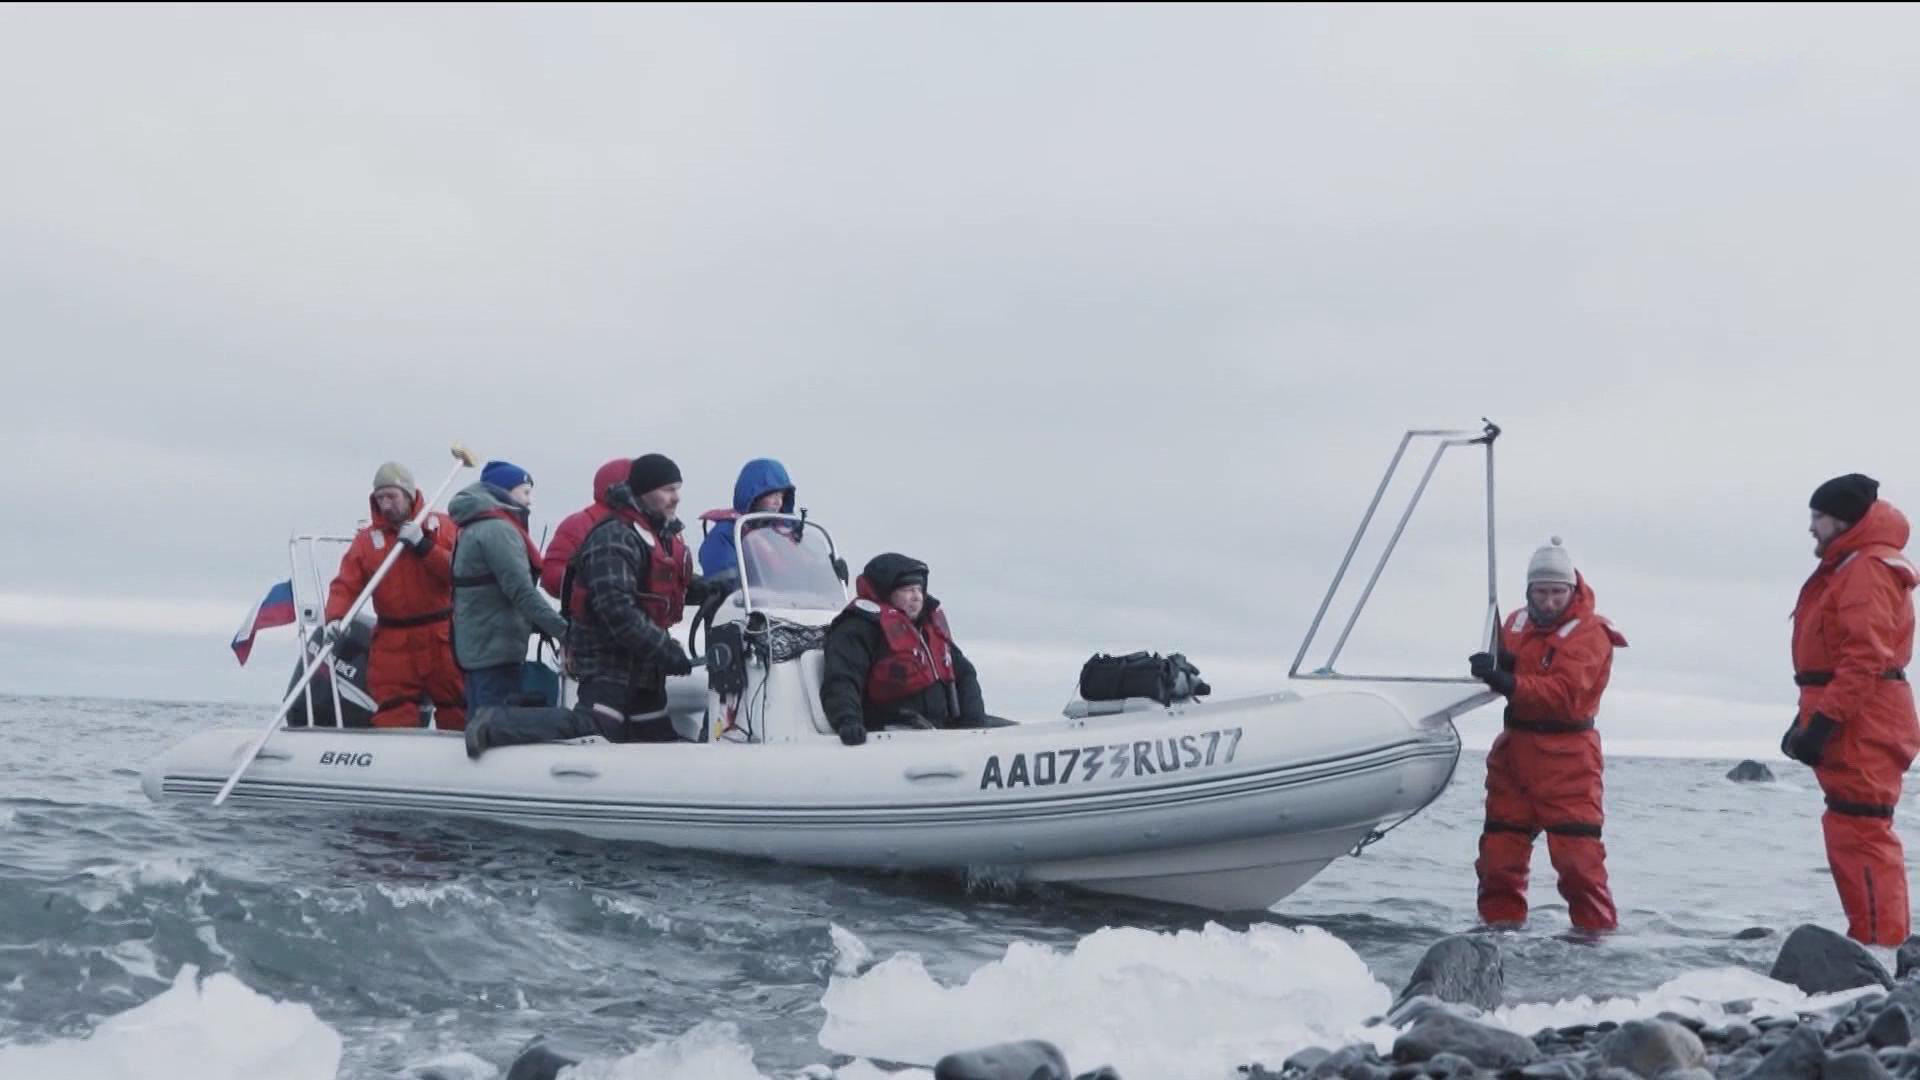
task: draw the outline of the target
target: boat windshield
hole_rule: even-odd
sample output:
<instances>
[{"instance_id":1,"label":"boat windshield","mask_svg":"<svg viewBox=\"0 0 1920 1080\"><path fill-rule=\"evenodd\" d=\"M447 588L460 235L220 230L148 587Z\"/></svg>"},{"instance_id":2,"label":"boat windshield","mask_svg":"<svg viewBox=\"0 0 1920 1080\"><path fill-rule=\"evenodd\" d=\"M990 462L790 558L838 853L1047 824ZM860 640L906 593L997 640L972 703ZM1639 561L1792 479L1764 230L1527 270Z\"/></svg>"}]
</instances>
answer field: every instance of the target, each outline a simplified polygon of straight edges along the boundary
<instances>
[{"instance_id":1,"label":"boat windshield","mask_svg":"<svg viewBox=\"0 0 1920 1080\"><path fill-rule=\"evenodd\" d=\"M846 605L846 592L834 570L832 548L824 530L789 516L754 516L741 520L738 539L740 556L752 605L756 608L780 608L836 610Z\"/></svg>"}]
</instances>

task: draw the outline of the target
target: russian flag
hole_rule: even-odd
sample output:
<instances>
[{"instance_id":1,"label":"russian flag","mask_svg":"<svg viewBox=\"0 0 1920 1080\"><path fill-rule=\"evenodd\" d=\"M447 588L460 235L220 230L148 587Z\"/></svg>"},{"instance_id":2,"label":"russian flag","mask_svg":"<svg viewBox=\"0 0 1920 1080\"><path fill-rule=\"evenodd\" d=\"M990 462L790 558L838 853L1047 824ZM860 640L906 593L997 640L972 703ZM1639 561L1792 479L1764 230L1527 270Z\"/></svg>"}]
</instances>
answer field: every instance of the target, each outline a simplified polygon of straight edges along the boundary
<instances>
[{"instance_id":1,"label":"russian flag","mask_svg":"<svg viewBox=\"0 0 1920 1080\"><path fill-rule=\"evenodd\" d=\"M244 665L247 661L257 632L262 629L292 624L295 620L295 609L292 585L290 580L273 584L264 598L253 606L231 642L231 646L240 664Z\"/></svg>"}]
</instances>

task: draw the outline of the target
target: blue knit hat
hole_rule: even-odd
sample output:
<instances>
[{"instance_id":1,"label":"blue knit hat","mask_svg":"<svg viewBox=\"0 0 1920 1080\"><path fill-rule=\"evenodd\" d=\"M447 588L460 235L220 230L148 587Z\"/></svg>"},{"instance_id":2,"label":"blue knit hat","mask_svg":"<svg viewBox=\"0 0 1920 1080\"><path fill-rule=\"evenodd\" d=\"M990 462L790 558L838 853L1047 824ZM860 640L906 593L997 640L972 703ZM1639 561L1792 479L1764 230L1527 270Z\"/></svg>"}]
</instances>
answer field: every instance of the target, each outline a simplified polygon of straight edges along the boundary
<instances>
[{"instance_id":1,"label":"blue knit hat","mask_svg":"<svg viewBox=\"0 0 1920 1080\"><path fill-rule=\"evenodd\" d=\"M505 461L494 460L486 463L482 470L481 477L482 482L509 492L523 484L532 484L533 478L525 469Z\"/></svg>"}]
</instances>

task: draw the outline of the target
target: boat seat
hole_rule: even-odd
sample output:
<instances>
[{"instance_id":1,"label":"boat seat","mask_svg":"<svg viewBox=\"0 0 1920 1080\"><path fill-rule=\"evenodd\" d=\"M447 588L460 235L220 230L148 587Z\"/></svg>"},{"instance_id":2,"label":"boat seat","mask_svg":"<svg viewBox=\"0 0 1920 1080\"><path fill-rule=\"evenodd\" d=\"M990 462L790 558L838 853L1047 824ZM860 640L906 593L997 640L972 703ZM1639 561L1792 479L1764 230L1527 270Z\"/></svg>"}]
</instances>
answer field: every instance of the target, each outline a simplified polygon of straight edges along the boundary
<instances>
[{"instance_id":1,"label":"boat seat","mask_svg":"<svg viewBox=\"0 0 1920 1080\"><path fill-rule=\"evenodd\" d=\"M1062 711L1067 718L1076 719L1140 711L1161 710L1169 707L1151 698L1131 697L1126 699L1093 701L1076 698L1068 702Z\"/></svg>"},{"instance_id":2,"label":"boat seat","mask_svg":"<svg viewBox=\"0 0 1920 1080\"><path fill-rule=\"evenodd\" d=\"M820 697L824 671L824 650L815 648L802 651L797 658L807 709L817 733L838 737L829 720Z\"/></svg>"}]
</instances>

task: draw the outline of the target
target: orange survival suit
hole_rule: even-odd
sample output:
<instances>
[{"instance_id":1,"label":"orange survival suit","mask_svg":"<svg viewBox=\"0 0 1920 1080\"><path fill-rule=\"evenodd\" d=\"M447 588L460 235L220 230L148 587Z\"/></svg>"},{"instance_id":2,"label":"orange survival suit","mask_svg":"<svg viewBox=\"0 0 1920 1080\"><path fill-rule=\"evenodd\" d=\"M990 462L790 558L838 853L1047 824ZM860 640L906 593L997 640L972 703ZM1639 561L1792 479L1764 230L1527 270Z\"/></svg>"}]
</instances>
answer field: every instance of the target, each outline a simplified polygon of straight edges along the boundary
<instances>
[{"instance_id":1,"label":"orange survival suit","mask_svg":"<svg viewBox=\"0 0 1920 1080\"><path fill-rule=\"evenodd\" d=\"M1904 774L1920 751L1920 725L1905 670L1912 657L1915 618L1912 594L1920 574L1902 553L1911 533L1906 517L1888 502L1875 499L1855 524L1833 538L1801 591L1793 615L1792 655L1800 709L1781 746L1788 755L1812 766L1827 801L1822 826L1832 875L1849 922L1848 936L1869 945L1898 946L1908 938L1910 920L1904 851L1891 825Z\"/></svg>"},{"instance_id":2,"label":"orange survival suit","mask_svg":"<svg viewBox=\"0 0 1920 1080\"><path fill-rule=\"evenodd\" d=\"M432 544L421 553L403 550L374 592L372 603L379 616L369 650L367 688L379 706L371 722L378 727L419 727L418 702L424 698L435 705L435 726L444 730L465 730L464 680L453 656L451 643L452 557L457 526L442 514L434 512L421 525ZM342 618L394 546L399 543L396 526L387 523L370 495L371 524L356 533L330 586L325 616L329 622ZM416 488L408 513L416 514L424 498Z\"/></svg>"},{"instance_id":3,"label":"orange survival suit","mask_svg":"<svg viewBox=\"0 0 1920 1080\"><path fill-rule=\"evenodd\" d=\"M1608 885L1603 841L1603 758L1595 721L1610 675L1613 650L1627 641L1594 611L1594 592L1577 573L1573 596L1558 623L1537 626L1524 607L1502 623L1499 670L1487 678L1490 686L1509 697L1503 731L1496 739L1487 759L1486 816L1477 863L1479 916L1488 924L1524 923L1528 912L1526 893L1534 838L1544 831L1560 894L1567 901L1572 925L1583 930L1611 930L1617 925L1617 915Z\"/></svg>"}]
</instances>

